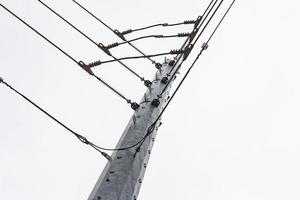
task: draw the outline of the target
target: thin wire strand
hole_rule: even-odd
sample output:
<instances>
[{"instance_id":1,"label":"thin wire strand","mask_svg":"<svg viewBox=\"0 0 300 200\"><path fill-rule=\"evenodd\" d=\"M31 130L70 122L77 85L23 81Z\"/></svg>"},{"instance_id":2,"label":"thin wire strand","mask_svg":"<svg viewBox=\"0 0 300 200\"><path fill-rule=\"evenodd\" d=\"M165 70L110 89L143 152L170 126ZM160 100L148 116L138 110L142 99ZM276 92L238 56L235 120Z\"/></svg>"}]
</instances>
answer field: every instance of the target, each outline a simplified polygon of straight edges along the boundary
<instances>
[{"instance_id":1,"label":"thin wire strand","mask_svg":"<svg viewBox=\"0 0 300 200\"><path fill-rule=\"evenodd\" d=\"M29 28L36 33L45 40L57 49L74 62L91 75L93 76L99 81L109 88L114 92L120 97L126 100L127 103L131 103L131 101L127 98L125 98L122 94L112 87L102 79L94 74L90 69L89 67L88 70L81 60L79 63L78 61L63 50L55 44L42 34L19 17L3 5L1 3L0 6L20 21Z\"/></svg>"},{"instance_id":2,"label":"thin wire strand","mask_svg":"<svg viewBox=\"0 0 300 200\"><path fill-rule=\"evenodd\" d=\"M63 17L42 1L40 0L38 0L41 4L51 11L51 12L57 16L65 22L70 26L77 31L87 39L91 42L98 47L99 47L97 43L92 39L76 27ZM145 80L143 76L142 78L139 74L129 67L122 62L118 61L120 64L133 74L141 80L143 81ZM117 60L117 58L110 54L111 57ZM104 49L100 49L106 53L108 53L103 50Z\"/></svg>"},{"instance_id":3,"label":"thin wire strand","mask_svg":"<svg viewBox=\"0 0 300 200\"><path fill-rule=\"evenodd\" d=\"M153 127L155 126L166 110L173 99L191 71L202 54L207 48L206 48L208 44L216 32L219 28L224 19L227 15L235 2L235 0L233 0L231 4L216 27L215 28L212 34L211 34L209 38L204 44L206 44L207 45L203 45L200 51L194 60L192 64L187 71L172 95L169 100L166 104L163 109L160 113L158 117L156 119L151 125L148 129L148 131L146 135L141 139L141 143L139 143L139 147L136 149L139 149L143 144L147 137L151 135L153 131Z\"/></svg>"},{"instance_id":4,"label":"thin wire strand","mask_svg":"<svg viewBox=\"0 0 300 200\"><path fill-rule=\"evenodd\" d=\"M72 1L85 11L95 19L106 27L111 31L117 36L120 38L120 37L115 31L117 30L114 30L109 26L97 17L83 6L81 4L74 0L72 0ZM134 45L133 44L129 42L128 44L137 51L144 56L146 56L146 54ZM157 63L156 62L150 58L146 58L153 64ZM123 37L122 40L126 41L125 37L124 39Z\"/></svg>"}]
</instances>

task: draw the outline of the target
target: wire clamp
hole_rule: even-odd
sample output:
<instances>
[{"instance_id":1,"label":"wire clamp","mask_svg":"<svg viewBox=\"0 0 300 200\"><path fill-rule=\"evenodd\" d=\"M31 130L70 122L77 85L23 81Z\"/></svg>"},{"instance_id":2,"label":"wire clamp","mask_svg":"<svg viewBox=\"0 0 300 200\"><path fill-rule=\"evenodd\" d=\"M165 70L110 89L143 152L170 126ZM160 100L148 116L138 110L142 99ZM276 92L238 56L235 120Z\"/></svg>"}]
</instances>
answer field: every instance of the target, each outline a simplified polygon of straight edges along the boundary
<instances>
[{"instance_id":1,"label":"wire clamp","mask_svg":"<svg viewBox=\"0 0 300 200\"><path fill-rule=\"evenodd\" d=\"M197 22L194 20L186 20L185 19L184 24L195 24Z\"/></svg>"},{"instance_id":2,"label":"wire clamp","mask_svg":"<svg viewBox=\"0 0 300 200\"><path fill-rule=\"evenodd\" d=\"M145 86L149 88L151 87L152 83L150 80L145 80L144 83Z\"/></svg>"},{"instance_id":3,"label":"wire clamp","mask_svg":"<svg viewBox=\"0 0 300 200\"><path fill-rule=\"evenodd\" d=\"M108 51L109 48L105 46L101 43L97 44L97 46L103 51L110 56L112 56L109 50Z\"/></svg>"},{"instance_id":4,"label":"wire clamp","mask_svg":"<svg viewBox=\"0 0 300 200\"><path fill-rule=\"evenodd\" d=\"M151 103L152 106L157 107L161 104L160 103L159 99L153 99Z\"/></svg>"},{"instance_id":5,"label":"wire clamp","mask_svg":"<svg viewBox=\"0 0 300 200\"><path fill-rule=\"evenodd\" d=\"M208 43L204 42L201 47L203 50L207 50L209 46Z\"/></svg>"},{"instance_id":6,"label":"wire clamp","mask_svg":"<svg viewBox=\"0 0 300 200\"><path fill-rule=\"evenodd\" d=\"M202 16L198 16L197 20L195 22L194 28L197 28L199 24L203 17Z\"/></svg>"},{"instance_id":7,"label":"wire clamp","mask_svg":"<svg viewBox=\"0 0 300 200\"><path fill-rule=\"evenodd\" d=\"M107 160L111 162L112 160L111 156L110 156L106 153L105 152L101 152L101 153Z\"/></svg>"},{"instance_id":8,"label":"wire clamp","mask_svg":"<svg viewBox=\"0 0 300 200\"><path fill-rule=\"evenodd\" d=\"M183 60L186 60L189 55L191 52L193 48L193 44L190 44L185 48L184 53Z\"/></svg>"},{"instance_id":9,"label":"wire clamp","mask_svg":"<svg viewBox=\"0 0 300 200\"><path fill-rule=\"evenodd\" d=\"M79 61L78 64L78 65L88 73L91 75L94 75L93 71L91 69L90 65L86 65L83 61Z\"/></svg>"},{"instance_id":10,"label":"wire clamp","mask_svg":"<svg viewBox=\"0 0 300 200\"><path fill-rule=\"evenodd\" d=\"M0 83L4 83L2 82L4 81L2 77L0 77Z\"/></svg>"},{"instance_id":11,"label":"wire clamp","mask_svg":"<svg viewBox=\"0 0 300 200\"><path fill-rule=\"evenodd\" d=\"M116 29L115 28L114 33L124 41L126 41L126 39L123 34Z\"/></svg>"},{"instance_id":12,"label":"wire clamp","mask_svg":"<svg viewBox=\"0 0 300 200\"><path fill-rule=\"evenodd\" d=\"M159 63L155 63L155 67L158 69L160 69L162 66L163 65Z\"/></svg>"},{"instance_id":13,"label":"wire clamp","mask_svg":"<svg viewBox=\"0 0 300 200\"><path fill-rule=\"evenodd\" d=\"M131 108L134 110L136 110L140 107L139 104L135 103L137 102L131 102L133 103L129 103L131 104Z\"/></svg>"},{"instance_id":14,"label":"wire clamp","mask_svg":"<svg viewBox=\"0 0 300 200\"><path fill-rule=\"evenodd\" d=\"M163 84L167 84L169 80L168 77L163 77L161 80L162 85Z\"/></svg>"}]
</instances>

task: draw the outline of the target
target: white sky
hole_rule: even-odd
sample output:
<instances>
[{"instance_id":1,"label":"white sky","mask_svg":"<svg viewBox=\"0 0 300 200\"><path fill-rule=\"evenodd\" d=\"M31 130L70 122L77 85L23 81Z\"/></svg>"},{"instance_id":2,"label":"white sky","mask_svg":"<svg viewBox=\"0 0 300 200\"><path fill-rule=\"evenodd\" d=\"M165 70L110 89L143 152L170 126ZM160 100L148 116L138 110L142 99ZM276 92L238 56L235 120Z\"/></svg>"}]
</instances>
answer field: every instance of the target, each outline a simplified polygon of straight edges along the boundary
<instances>
[{"instance_id":1,"label":"white sky","mask_svg":"<svg viewBox=\"0 0 300 200\"><path fill-rule=\"evenodd\" d=\"M248 200L300 200L300 174L300 105L299 34L299 1L258 0L246 1L237 1L232 11L211 42L210 47L201 58L164 116L163 123L157 138L139 197L143 200L163 199ZM2 9L0 15L1 36L0 41L0 76L68 125L101 146L114 147L132 113L129 107L109 90L85 73L75 64ZM24 199L29 200L78 200L87 199L106 162L98 153L80 143L71 135L4 86L0 87L0 200ZM114 28L121 30L162 22L178 22L197 17L210 1L187 0L183 1L161 0L100 1L96 0L81 1L84 5ZM76 32L36 1L12 0L0 1L77 59L87 62L109 58ZM97 41L106 44L119 41L112 33L80 9L70 0L61 1L47 0L48 4ZM116 63L100 67L95 72L132 99L138 101L145 89L141 82ZM161 40L149 39L135 44L148 53L164 52L180 47L182 40L172 39ZM151 81L155 70L147 60L125 62ZM165 29L159 28L134 34L128 38L143 34L162 33L167 34L190 31L190 26ZM118 57L138 54L129 47L121 47L112 52ZM200 48L200 43L183 68L187 68Z\"/></svg>"}]
</instances>

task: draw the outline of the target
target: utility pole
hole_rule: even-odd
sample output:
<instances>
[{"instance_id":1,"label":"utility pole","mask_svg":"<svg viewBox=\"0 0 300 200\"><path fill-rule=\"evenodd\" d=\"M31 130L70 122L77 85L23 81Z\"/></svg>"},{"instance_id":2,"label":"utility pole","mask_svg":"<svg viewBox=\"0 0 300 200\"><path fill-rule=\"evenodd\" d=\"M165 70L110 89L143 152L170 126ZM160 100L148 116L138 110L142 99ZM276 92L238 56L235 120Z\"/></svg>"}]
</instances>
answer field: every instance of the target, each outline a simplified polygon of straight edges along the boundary
<instances>
[{"instance_id":1,"label":"utility pole","mask_svg":"<svg viewBox=\"0 0 300 200\"><path fill-rule=\"evenodd\" d=\"M88 199L89 200L136 200L141 186L147 165L151 152L157 131L160 125L160 118L156 124L152 134L147 137L137 152L137 147L136 147L125 150L114 152L111 157L111 161L108 161L102 173ZM151 87L147 91L141 101L140 107L133 115L124 131L116 147L116 148L120 148L132 145L141 140L147 133L148 129L157 118L162 110L168 98L172 80L168 80L167 77L171 77L169 73L175 64L174 60L166 59L161 68L157 71ZM167 89L161 94L168 81L171 81L169 84ZM160 96L160 101L159 103L155 100Z\"/></svg>"}]
</instances>

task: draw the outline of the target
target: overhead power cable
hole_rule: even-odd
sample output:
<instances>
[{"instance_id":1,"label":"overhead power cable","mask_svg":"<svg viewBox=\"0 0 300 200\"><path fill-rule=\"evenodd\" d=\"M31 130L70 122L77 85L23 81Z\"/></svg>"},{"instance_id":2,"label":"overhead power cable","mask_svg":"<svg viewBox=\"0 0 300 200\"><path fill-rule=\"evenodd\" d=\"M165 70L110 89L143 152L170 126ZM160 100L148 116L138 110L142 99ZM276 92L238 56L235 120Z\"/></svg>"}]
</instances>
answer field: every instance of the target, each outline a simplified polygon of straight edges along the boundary
<instances>
[{"instance_id":1,"label":"overhead power cable","mask_svg":"<svg viewBox=\"0 0 300 200\"><path fill-rule=\"evenodd\" d=\"M15 14L3 5L1 3L0 6L6 10L6 11L12 15L29 28L45 40L57 49L67 57L73 61L90 75L94 77L100 82L106 86L110 89L116 94L123 99L129 104L130 104L132 109L136 110L139 106L136 102L131 102L131 100L127 98L118 91L111 86L105 81L99 77L95 75L91 69L82 61L78 61L65 51L59 47L38 31L30 25Z\"/></svg>"},{"instance_id":2,"label":"overhead power cable","mask_svg":"<svg viewBox=\"0 0 300 200\"><path fill-rule=\"evenodd\" d=\"M235 2L235 0L232 1L232 2L219 22L210 36L207 41L203 43L200 51L187 71L172 95L169 99L168 101L159 115L156 119L151 125L148 129L147 134L142 138L140 143L136 150L137 153L143 144L147 137L149 137L153 132L154 128L161 117L166 110L173 99L191 71L194 67L196 63L199 59L203 52L203 51L207 50L208 46L209 43L216 32L219 28L221 24L231 9L233 5Z\"/></svg>"},{"instance_id":3,"label":"overhead power cable","mask_svg":"<svg viewBox=\"0 0 300 200\"><path fill-rule=\"evenodd\" d=\"M202 30L199 35L200 36L202 35L206 28L208 24L207 22L206 25L203 29L202 27L203 25L206 20L214 8L218 0L212 0L204 12L202 16L202 20L199 24L199 26L195 28L193 32L199 33L197 32L202 28ZM174 79L176 75L180 69L182 64L185 60L185 59L183 59L176 69L175 68L178 63L180 60L184 55L185 54L178 54L175 63L168 74L171 75L170 80ZM182 49L185 48L189 50L185 52L189 53L185 55L185 58L187 58L189 54L193 48L194 45L192 44L193 40L193 38L188 38L182 47ZM168 81L158 98L165 92L168 87L170 83L170 81ZM214 15L210 17L211 20L214 16ZM175 70L176 71L174 73L173 70ZM186 44L186 48L185 46Z\"/></svg>"},{"instance_id":4,"label":"overhead power cable","mask_svg":"<svg viewBox=\"0 0 300 200\"><path fill-rule=\"evenodd\" d=\"M46 115L57 123L68 131L76 137L83 143L90 146L99 152L107 159L110 161L111 159L111 157L106 153L99 148L97 147L91 142L83 136L77 133L63 123L48 112L35 103L23 94L10 85L6 82L0 76L0 83L2 83L20 96L28 102Z\"/></svg>"},{"instance_id":5,"label":"overhead power cable","mask_svg":"<svg viewBox=\"0 0 300 200\"><path fill-rule=\"evenodd\" d=\"M172 38L179 37L177 38L187 37L191 34L189 33L179 33L175 35L149 35L136 38L126 41L122 42L117 42L107 45L106 48L109 49L117 47L124 44L129 44L127 43L131 42L144 39L151 38L156 38L160 39L165 38Z\"/></svg>"},{"instance_id":6,"label":"overhead power cable","mask_svg":"<svg viewBox=\"0 0 300 200\"><path fill-rule=\"evenodd\" d=\"M97 43L92 39L80 30L67 20L55 11L45 3L43 1L39 0L38 0L39 2L54 14L60 18L61 19L78 32L86 38L92 43L95 45L104 52L111 57L115 59L117 59L116 57L111 54L107 48L106 49L102 43ZM146 87L150 87L152 83L148 80L145 80L145 78L141 76L136 72L125 64L119 60L118 61L119 63L134 75L140 79L144 84Z\"/></svg>"},{"instance_id":7,"label":"overhead power cable","mask_svg":"<svg viewBox=\"0 0 300 200\"><path fill-rule=\"evenodd\" d=\"M83 143L89 145L99 152L106 158L109 160L111 160L110 156L106 153L102 151L121 151L125 150L130 149L137 146L142 142L140 141L138 142L126 147L114 148L107 148L96 145L85 137L83 135L79 134L70 128L62 122L56 118L44 109L38 105L26 96L20 92L3 80L4 79L0 77L0 84L2 83L20 96L32 105L42 112L47 116L53 120L65 129L71 133L76 137Z\"/></svg>"},{"instance_id":8,"label":"overhead power cable","mask_svg":"<svg viewBox=\"0 0 300 200\"><path fill-rule=\"evenodd\" d=\"M125 37L116 29L114 30L104 22L96 16L83 6L81 4L74 0L71 0L81 8L95 19L106 27L111 31L117 36L124 41L127 41ZM142 55L145 56L147 55L138 48L130 42L128 44ZM156 64L156 62L150 58L148 57L144 57L146 58L150 61L151 61L152 64Z\"/></svg>"},{"instance_id":9,"label":"overhead power cable","mask_svg":"<svg viewBox=\"0 0 300 200\"><path fill-rule=\"evenodd\" d=\"M161 26L162 27L168 27L182 25L192 24L196 27L200 20L199 16L197 19L198 20L187 20L183 22L170 24L168 23L160 23L144 27L135 29L129 29L122 32L120 33L123 35L129 34L131 33L140 31L152 28Z\"/></svg>"},{"instance_id":10,"label":"overhead power cable","mask_svg":"<svg viewBox=\"0 0 300 200\"><path fill-rule=\"evenodd\" d=\"M149 57L157 57L159 56L179 54L183 53L183 51L179 50L172 50L169 52L162 53L149 55L143 56L136 56L124 57L116 59L109 60L103 61L99 60L92 63L88 64L88 67L92 68L93 67L99 66L100 65L109 63L118 61L122 60L137 59Z\"/></svg>"}]
</instances>

